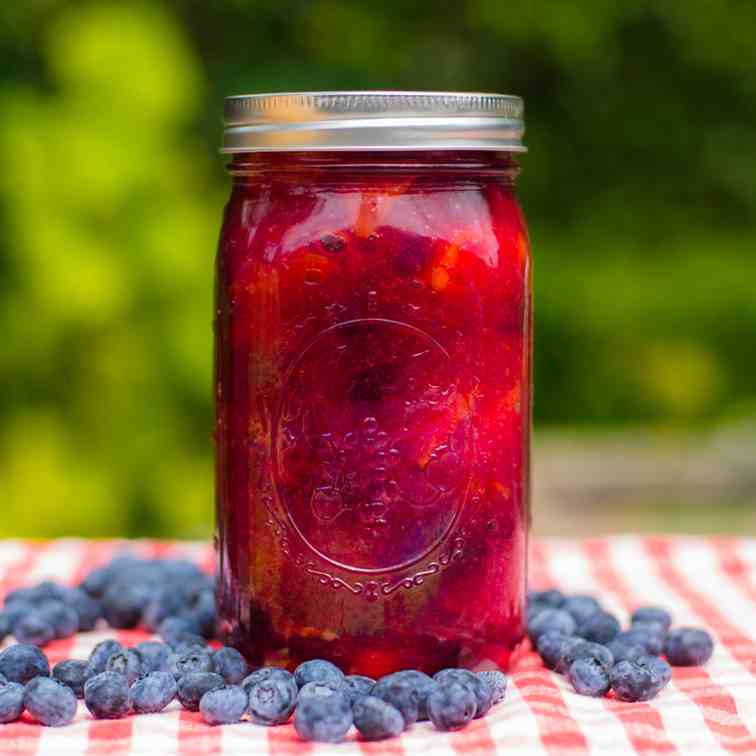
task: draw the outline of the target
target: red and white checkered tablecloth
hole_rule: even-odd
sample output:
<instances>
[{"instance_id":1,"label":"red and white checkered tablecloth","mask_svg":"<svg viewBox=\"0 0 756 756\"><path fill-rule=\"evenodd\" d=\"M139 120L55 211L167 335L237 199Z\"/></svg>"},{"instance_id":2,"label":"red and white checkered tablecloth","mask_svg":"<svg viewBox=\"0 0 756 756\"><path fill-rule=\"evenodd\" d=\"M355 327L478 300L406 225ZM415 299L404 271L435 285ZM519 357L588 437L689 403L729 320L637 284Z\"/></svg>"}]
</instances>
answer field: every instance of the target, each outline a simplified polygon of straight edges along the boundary
<instances>
[{"instance_id":1,"label":"red and white checkered tablecloth","mask_svg":"<svg viewBox=\"0 0 756 756\"><path fill-rule=\"evenodd\" d=\"M544 669L530 650L515 663L506 701L459 733L441 734L428 723L416 724L398 740L364 744L353 734L341 745L301 743L291 725L267 729L246 723L221 727L205 726L198 714L184 711L175 702L163 714L136 716L114 721L94 721L81 703L74 724L63 729L43 728L26 719L0 727L0 754L143 756L222 754L422 754L428 756L463 754L546 754L723 753L756 754L756 540L624 536L593 540L540 540L532 545L531 582L534 587L555 585L567 591L595 593L625 621L629 610L640 604L657 603L672 609L676 624L705 625L717 639L714 656L705 668L675 668L671 685L653 702L632 704L577 696L561 676ZM186 554L211 567L213 554L206 545L147 542L94 542L63 540L44 543L0 542L0 594L15 586L48 578L75 582L92 567L126 546L146 555ZM146 638L140 631L99 631L52 644L46 650L53 663L68 657L85 658L96 643L110 635L130 645Z\"/></svg>"}]
</instances>

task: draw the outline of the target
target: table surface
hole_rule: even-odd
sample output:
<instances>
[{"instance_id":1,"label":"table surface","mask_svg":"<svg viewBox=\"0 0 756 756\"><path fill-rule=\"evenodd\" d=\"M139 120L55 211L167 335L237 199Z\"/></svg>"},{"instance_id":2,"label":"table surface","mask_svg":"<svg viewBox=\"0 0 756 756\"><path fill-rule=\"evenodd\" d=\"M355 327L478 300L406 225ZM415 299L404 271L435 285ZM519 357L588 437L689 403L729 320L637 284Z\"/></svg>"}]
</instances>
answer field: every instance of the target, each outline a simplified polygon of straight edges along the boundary
<instances>
[{"instance_id":1,"label":"table surface","mask_svg":"<svg viewBox=\"0 0 756 756\"><path fill-rule=\"evenodd\" d=\"M756 752L756 540L624 536L581 541L550 539L532 543L530 573L533 587L556 585L565 591L594 593L625 621L635 606L652 603L666 606L674 613L675 623L706 626L717 639L713 659L703 668L675 668L671 685L653 702L632 704L577 696L562 677L543 668L535 654L527 650L513 667L506 701L459 733L441 734L428 723L416 724L398 739L381 743L363 743L353 734L339 746L300 742L291 725L265 729L248 723L219 727L205 726L198 714L185 711L175 702L164 713L95 722L81 703L74 724L63 729L43 728L26 719L0 727L0 754L169 755L222 754L421 754L428 756L456 754L689 753ZM207 545L145 542L63 540L40 543L9 541L0 543L0 594L13 587L49 578L72 582L125 547L148 556L179 554L195 558L210 569L213 557ZM45 650L53 663L63 658L85 658L96 643L109 636L131 645L148 637L143 632L101 630L54 643Z\"/></svg>"}]
</instances>

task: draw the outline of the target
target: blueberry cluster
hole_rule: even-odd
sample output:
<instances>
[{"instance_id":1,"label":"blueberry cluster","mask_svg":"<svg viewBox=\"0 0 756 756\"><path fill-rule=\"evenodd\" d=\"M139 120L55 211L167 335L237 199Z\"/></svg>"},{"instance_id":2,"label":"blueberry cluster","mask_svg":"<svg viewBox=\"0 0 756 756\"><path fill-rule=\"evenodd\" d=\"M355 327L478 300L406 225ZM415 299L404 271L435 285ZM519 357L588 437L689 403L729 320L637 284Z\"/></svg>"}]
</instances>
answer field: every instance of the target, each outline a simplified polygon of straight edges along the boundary
<instances>
[{"instance_id":1,"label":"blueberry cluster","mask_svg":"<svg viewBox=\"0 0 756 756\"><path fill-rule=\"evenodd\" d=\"M112 639L96 645L88 660L64 660L51 669L45 653L34 645L14 644L0 653L0 724L15 721L26 710L36 722L49 726L67 726L75 717L78 698L83 698L88 711L97 719L116 719L132 713L158 713L176 699L189 711L198 711L208 724L232 724L247 718L255 724L268 726L284 724L294 715L294 727L303 739L326 742L341 741L353 724L365 740L377 740L396 736L416 721L430 719L437 728L446 731L460 729L504 698L507 679L500 671L474 672L462 669L446 669L431 677L419 671L405 670L377 680L357 675L345 676L339 668L324 659L304 662L292 673L282 668L265 667L250 673L246 662L237 650L226 646L214 651L209 646L197 643L147 641L128 649Z\"/></svg>"},{"instance_id":2,"label":"blueberry cluster","mask_svg":"<svg viewBox=\"0 0 756 756\"><path fill-rule=\"evenodd\" d=\"M158 713L175 700L213 725L248 721L268 727L292 720L297 733L307 741L340 742L353 725L364 740L380 740L396 736L417 721L430 720L439 731L459 730L506 697L507 677L500 672L448 668L430 676L418 670L401 670L377 680L359 675L346 675L331 662L317 659L301 663L293 672L269 666L251 672L242 654L228 646L215 650L207 643L215 634L214 580L186 560L147 560L124 555L91 572L77 588L47 582L9 592L0 615L0 640L12 633L19 642L0 651L0 724L15 721L26 711L35 721L48 726L63 726L73 721L80 698L95 718L120 718L132 713ZM592 596L566 596L556 590L529 593L527 614L529 638L546 666L566 675L579 694L601 697L611 691L622 701L643 701L654 697L671 679L671 665L703 665L712 655L713 641L706 631L695 628L670 629L671 617L663 608L643 607L634 612L628 630ZM161 638L126 647L112 639L98 643L87 660L67 659L51 668L41 645L92 628L102 618L115 628L132 628L141 623Z\"/></svg>"},{"instance_id":3,"label":"blueberry cluster","mask_svg":"<svg viewBox=\"0 0 756 756\"><path fill-rule=\"evenodd\" d=\"M140 624L171 638L188 642L212 638L216 626L214 580L193 563L182 559L143 560L130 555L120 555L109 563L90 572L77 588L48 581L9 592L5 597L0 616L0 642L10 633L18 643L43 647L52 640L71 637L78 632L92 630L102 617L112 628L123 629L133 628Z\"/></svg>"},{"instance_id":4,"label":"blueberry cluster","mask_svg":"<svg viewBox=\"0 0 756 756\"><path fill-rule=\"evenodd\" d=\"M345 676L339 668L327 661L313 660L302 663L293 674L293 686L298 686L294 709L294 727L302 739L326 742L337 742L343 739L353 724L364 740L380 740L396 736L416 722L430 720L437 729L444 731L459 730L475 718L484 716L493 705L504 699L508 679L499 671L474 672L464 669L452 668L441 670L432 677L418 670L404 670L390 674L376 681L368 677L356 675ZM258 683L249 686L250 716L256 722L255 703L261 696ZM266 674L280 676L282 671L270 669ZM264 671L252 674L248 680Z\"/></svg>"},{"instance_id":5,"label":"blueberry cluster","mask_svg":"<svg viewBox=\"0 0 756 756\"><path fill-rule=\"evenodd\" d=\"M39 723L50 726L69 724L75 716L78 698L83 698L86 706L95 718L119 718L131 713L157 713L177 698L185 708L198 711L206 693L217 690L241 692L246 702L236 722L247 709L246 695L238 683L245 679L250 669L238 650L228 647L213 650L204 643L146 641L129 649L113 640L106 640L96 645L88 660L63 660L51 668L44 652L32 644L15 644L0 652L0 723L15 721L26 710ZM212 717L213 707L210 701L206 720L217 724L221 719Z\"/></svg>"},{"instance_id":6,"label":"blueberry cluster","mask_svg":"<svg viewBox=\"0 0 756 756\"><path fill-rule=\"evenodd\" d=\"M604 696L611 690L618 699L631 702L648 700L656 696L671 680L671 666L690 666L703 664L713 655L712 637L703 629L684 627L671 630L672 617L665 609L651 606L638 608L632 615L630 627L623 631L617 618L603 609L595 597L584 595L566 596L556 589L529 592L527 614L529 637L546 667L566 675L577 693L589 696Z\"/></svg>"}]
</instances>

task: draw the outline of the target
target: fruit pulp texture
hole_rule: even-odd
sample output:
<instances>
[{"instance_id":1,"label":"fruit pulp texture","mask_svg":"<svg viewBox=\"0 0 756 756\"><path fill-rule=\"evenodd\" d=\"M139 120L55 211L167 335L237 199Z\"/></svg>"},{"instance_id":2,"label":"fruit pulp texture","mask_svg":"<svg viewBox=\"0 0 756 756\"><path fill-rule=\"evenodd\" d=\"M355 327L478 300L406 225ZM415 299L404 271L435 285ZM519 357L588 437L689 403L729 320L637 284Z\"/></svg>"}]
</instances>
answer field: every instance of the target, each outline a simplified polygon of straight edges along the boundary
<instances>
[{"instance_id":1,"label":"fruit pulp texture","mask_svg":"<svg viewBox=\"0 0 756 756\"><path fill-rule=\"evenodd\" d=\"M530 263L526 227L512 187L516 166L505 154L439 153L246 155L233 160L234 189L226 210L217 259L216 354L217 545L219 565L219 613L223 635L255 664L294 665L314 657L330 659L346 672L376 676L407 667L433 672L444 667L504 668L522 637L529 505L528 485L531 377Z\"/></svg>"}]
</instances>

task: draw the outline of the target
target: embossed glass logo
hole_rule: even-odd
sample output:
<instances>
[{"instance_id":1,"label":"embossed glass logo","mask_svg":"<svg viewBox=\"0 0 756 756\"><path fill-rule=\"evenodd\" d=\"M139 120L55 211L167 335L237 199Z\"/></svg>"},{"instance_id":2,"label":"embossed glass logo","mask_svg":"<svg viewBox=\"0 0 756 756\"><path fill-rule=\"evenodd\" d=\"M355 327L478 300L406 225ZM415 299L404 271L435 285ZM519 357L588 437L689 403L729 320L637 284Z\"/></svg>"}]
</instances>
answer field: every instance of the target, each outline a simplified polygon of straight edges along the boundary
<instances>
[{"instance_id":1,"label":"embossed glass logo","mask_svg":"<svg viewBox=\"0 0 756 756\"><path fill-rule=\"evenodd\" d=\"M447 537L455 524L469 480L470 410L457 386L454 366L444 348L428 334L408 324L384 319L364 319L342 323L323 331L300 355L287 374L280 416L277 421L274 467L278 498L289 524L306 548L334 566L358 572L377 573L403 569L426 556Z\"/></svg>"}]
</instances>

